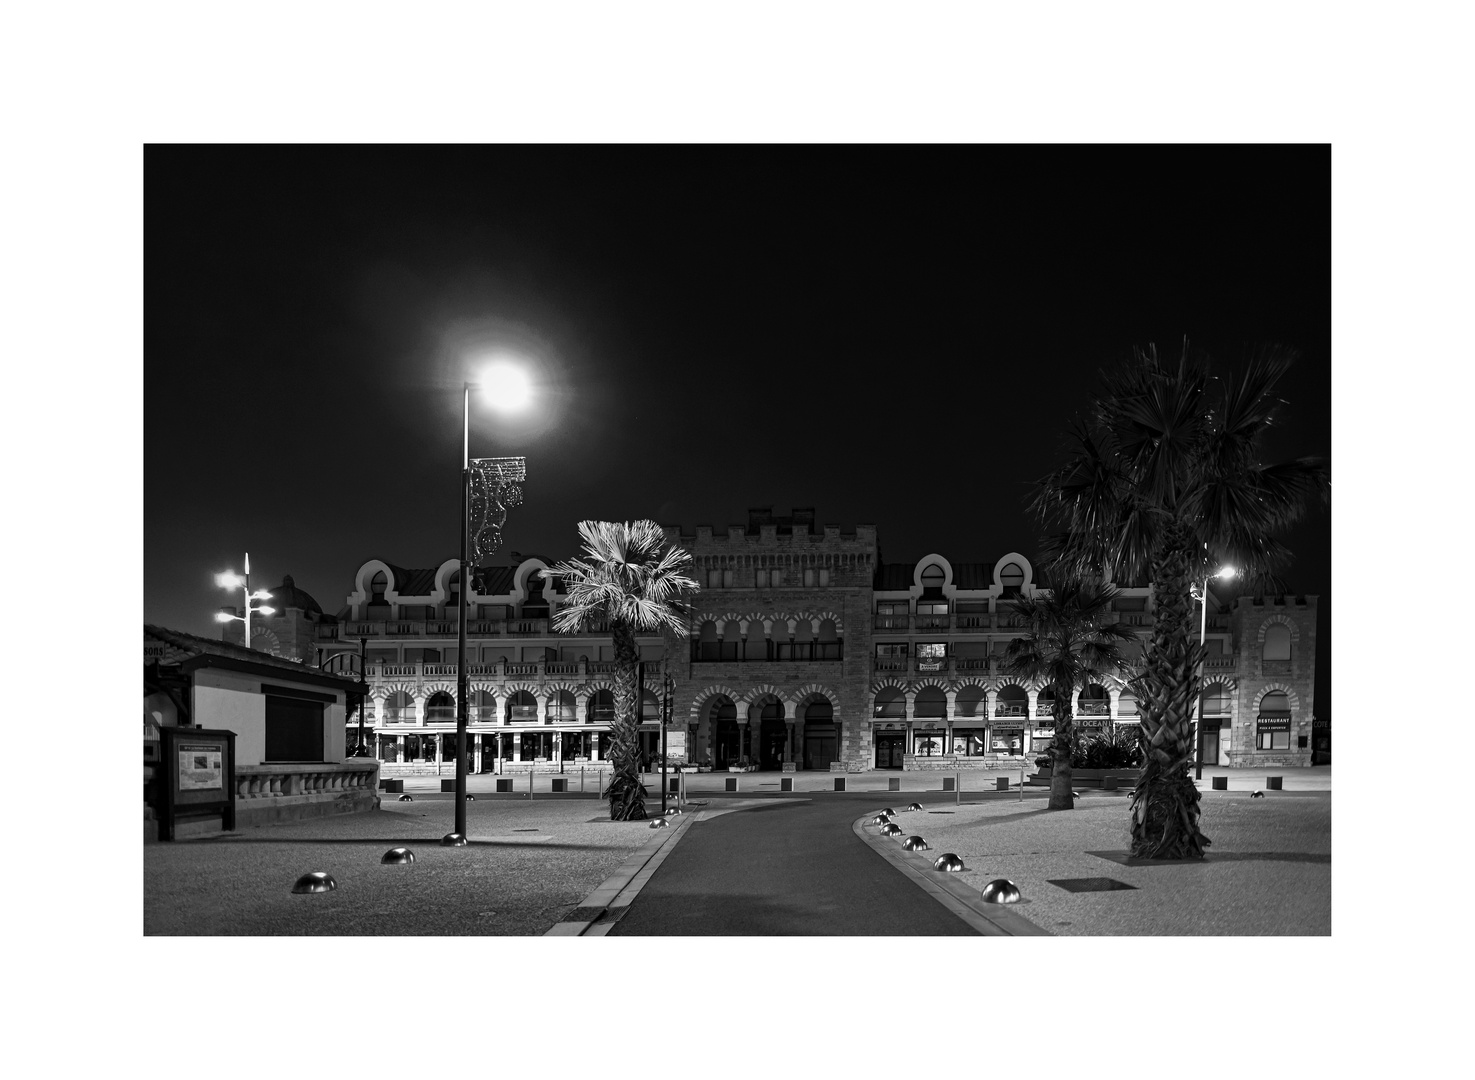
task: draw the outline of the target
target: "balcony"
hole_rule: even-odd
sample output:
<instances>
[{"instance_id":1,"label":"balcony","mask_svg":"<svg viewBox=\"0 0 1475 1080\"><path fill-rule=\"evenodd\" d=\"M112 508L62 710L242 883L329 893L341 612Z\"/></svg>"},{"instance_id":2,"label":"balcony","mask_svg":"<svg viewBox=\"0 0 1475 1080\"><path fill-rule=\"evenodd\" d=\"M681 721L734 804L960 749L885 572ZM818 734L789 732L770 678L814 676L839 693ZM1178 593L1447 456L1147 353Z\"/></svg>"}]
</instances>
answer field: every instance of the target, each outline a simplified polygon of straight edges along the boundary
<instances>
[{"instance_id":1,"label":"balcony","mask_svg":"<svg viewBox=\"0 0 1475 1080\"><path fill-rule=\"evenodd\" d=\"M950 629L951 616L944 614L926 614L915 616L913 625L916 630L938 629L943 630Z\"/></svg>"},{"instance_id":2,"label":"balcony","mask_svg":"<svg viewBox=\"0 0 1475 1080\"><path fill-rule=\"evenodd\" d=\"M843 661L843 642L769 642L764 656L758 657L741 655L737 642L691 642L690 658L695 663L773 663L827 661Z\"/></svg>"},{"instance_id":3,"label":"balcony","mask_svg":"<svg viewBox=\"0 0 1475 1080\"><path fill-rule=\"evenodd\" d=\"M1001 703L996 705L994 715L1004 717L1026 717L1028 714L1028 707L1027 703Z\"/></svg>"},{"instance_id":4,"label":"balcony","mask_svg":"<svg viewBox=\"0 0 1475 1080\"><path fill-rule=\"evenodd\" d=\"M880 630L905 630L909 628L910 622L910 615L899 614L901 615L878 615L874 617L873 628Z\"/></svg>"},{"instance_id":5,"label":"balcony","mask_svg":"<svg viewBox=\"0 0 1475 1080\"><path fill-rule=\"evenodd\" d=\"M878 671L906 672L908 669L909 657L875 657L873 665L873 670Z\"/></svg>"},{"instance_id":6,"label":"balcony","mask_svg":"<svg viewBox=\"0 0 1475 1080\"><path fill-rule=\"evenodd\" d=\"M982 632L991 629L991 616L986 613L971 613L969 614L959 614L955 616L955 629L962 632Z\"/></svg>"},{"instance_id":7,"label":"balcony","mask_svg":"<svg viewBox=\"0 0 1475 1080\"><path fill-rule=\"evenodd\" d=\"M951 659L955 671L968 671L985 672L989 670L990 664L990 657L955 657Z\"/></svg>"},{"instance_id":8,"label":"balcony","mask_svg":"<svg viewBox=\"0 0 1475 1080\"><path fill-rule=\"evenodd\" d=\"M1233 656L1216 655L1206 657L1203 664L1205 671L1233 671L1237 665L1236 660Z\"/></svg>"}]
</instances>

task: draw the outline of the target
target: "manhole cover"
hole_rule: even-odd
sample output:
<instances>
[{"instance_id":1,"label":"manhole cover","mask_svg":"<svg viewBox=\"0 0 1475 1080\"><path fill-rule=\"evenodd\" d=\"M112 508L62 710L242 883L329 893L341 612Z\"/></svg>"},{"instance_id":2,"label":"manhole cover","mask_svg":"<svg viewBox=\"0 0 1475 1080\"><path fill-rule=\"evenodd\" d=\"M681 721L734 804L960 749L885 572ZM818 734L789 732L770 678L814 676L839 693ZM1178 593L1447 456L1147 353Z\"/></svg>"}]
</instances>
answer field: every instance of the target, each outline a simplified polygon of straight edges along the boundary
<instances>
[{"instance_id":1,"label":"manhole cover","mask_svg":"<svg viewBox=\"0 0 1475 1080\"><path fill-rule=\"evenodd\" d=\"M929 811L926 813L933 814L952 814L956 812L951 811Z\"/></svg>"},{"instance_id":2,"label":"manhole cover","mask_svg":"<svg viewBox=\"0 0 1475 1080\"><path fill-rule=\"evenodd\" d=\"M1089 877L1087 878L1057 879L1047 879L1048 883L1055 885L1072 893L1127 890L1135 890L1136 887L1114 879L1099 877Z\"/></svg>"}]
</instances>

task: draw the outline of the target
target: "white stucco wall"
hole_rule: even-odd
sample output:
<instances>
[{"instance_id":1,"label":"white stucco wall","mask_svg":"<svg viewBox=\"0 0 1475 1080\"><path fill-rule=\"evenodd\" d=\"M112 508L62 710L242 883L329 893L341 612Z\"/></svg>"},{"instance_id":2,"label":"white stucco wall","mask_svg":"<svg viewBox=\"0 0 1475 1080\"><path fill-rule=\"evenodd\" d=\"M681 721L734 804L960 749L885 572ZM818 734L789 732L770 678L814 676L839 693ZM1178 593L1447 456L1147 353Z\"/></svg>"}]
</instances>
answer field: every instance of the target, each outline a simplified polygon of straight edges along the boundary
<instances>
[{"instance_id":1,"label":"white stucco wall","mask_svg":"<svg viewBox=\"0 0 1475 1080\"><path fill-rule=\"evenodd\" d=\"M200 727L229 730L236 733L236 762L240 765L262 764L265 751L265 712L266 696L261 689L263 683L287 686L294 685L289 672L268 679L219 669L205 668L195 672L192 706L194 722ZM324 708L325 726L324 761L341 761L345 759L345 706L342 693L334 693L335 701ZM305 690L322 693L322 687L304 686Z\"/></svg>"}]
</instances>

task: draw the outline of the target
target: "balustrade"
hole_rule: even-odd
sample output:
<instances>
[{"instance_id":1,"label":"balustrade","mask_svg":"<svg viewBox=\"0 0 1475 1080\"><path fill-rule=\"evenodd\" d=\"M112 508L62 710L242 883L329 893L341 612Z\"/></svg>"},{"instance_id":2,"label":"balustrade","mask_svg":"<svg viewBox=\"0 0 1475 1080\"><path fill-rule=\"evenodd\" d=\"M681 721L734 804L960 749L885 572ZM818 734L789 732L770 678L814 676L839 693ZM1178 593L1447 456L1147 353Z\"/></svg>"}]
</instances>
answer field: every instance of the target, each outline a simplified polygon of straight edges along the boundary
<instances>
[{"instance_id":1,"label":"balustrade","mask_svg":"<svg viewBox=\"0 0 1475 1080\"><path fill-rule=\"evenodd\" d=\"M380 763L375 759L365 758L336 763L265 764L235 767L234 778L237 800L243 800L298 795L333 794L376 790Z\"/></svg>"}]
</instances>

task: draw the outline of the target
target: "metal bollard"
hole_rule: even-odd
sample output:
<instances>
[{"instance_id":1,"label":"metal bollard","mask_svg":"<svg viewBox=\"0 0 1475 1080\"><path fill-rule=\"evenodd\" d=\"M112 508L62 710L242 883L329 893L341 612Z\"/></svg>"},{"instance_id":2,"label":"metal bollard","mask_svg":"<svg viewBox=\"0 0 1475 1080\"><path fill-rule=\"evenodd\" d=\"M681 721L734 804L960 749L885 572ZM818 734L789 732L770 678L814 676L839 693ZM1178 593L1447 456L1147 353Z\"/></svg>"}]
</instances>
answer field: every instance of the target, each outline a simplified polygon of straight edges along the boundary
<instances>
[{"instance_id":1,"label":"metal bollard","mask_svg":"<svg viewBox=\"0 0 1475 1080\"><path fill-rule=\"evenodd\" d=\"M530 766L528 775L529 783L529 790L528 795L530 802L533 798L533 774L534 770Z\"/></svg>"},{"instance_id":2,"label":"metal bollard","mask_svg":"<svg viewBox=\"0 0 1475 1080\"><path fill-rule=\"evenodd\" d=\"M960 806L961 800L961 773L959 770L956 775L956 788L957 794L955 802Z\"/></svg>"}]
</instances>

